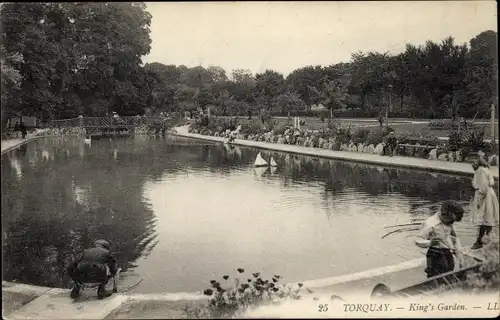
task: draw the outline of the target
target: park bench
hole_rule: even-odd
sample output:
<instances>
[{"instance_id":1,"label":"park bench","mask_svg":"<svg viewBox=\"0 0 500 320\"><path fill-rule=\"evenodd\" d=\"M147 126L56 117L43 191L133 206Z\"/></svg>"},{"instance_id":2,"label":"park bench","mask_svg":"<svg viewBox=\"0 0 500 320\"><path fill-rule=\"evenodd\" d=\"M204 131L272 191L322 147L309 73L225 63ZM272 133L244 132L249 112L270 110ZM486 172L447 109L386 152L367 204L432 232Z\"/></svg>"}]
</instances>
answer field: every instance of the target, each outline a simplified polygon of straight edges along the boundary
<instances>
[{"instance_id":1,"label":"park bench","mask_svg":"<svg viewBox=\"0 0 500 320\"><path fill-rule=\"evenodd\" d=\"M398 144L398 153L402 151L403 151L408 154L408 150L410 150L409 155L414 156L417 150L429 151L436 148L436 146L432 145L423 145L405 144Z\"/></svg>"},{"instance_id":2,"label":"park bench","mask_svg":"<svg viewBox=\"0 0 500 320\"><path fill-rule=\"evenodd\" d=\"M411 155L413 157L418 150L426 152L426 154L431 150L440 147L438 146L442 143L439 141L429 139L413 138L403 138L408 142L398 144L397 151L399 153L403 153Z\"/></svg>"}]
</instances>

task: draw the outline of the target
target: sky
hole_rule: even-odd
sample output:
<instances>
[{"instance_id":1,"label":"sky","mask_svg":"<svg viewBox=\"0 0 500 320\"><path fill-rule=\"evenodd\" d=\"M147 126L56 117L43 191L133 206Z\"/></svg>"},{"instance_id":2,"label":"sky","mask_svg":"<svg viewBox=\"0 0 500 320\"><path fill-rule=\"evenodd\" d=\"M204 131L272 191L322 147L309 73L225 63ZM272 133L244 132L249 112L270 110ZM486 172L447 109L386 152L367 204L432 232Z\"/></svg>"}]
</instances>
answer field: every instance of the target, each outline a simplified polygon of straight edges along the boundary
<instances>
[{"instance_id":1,"label":"sky","mask_svg":"<svg viewBox=\"0 0 500 320\"><path fill-rule=\"evenodd\" d=\"M422 46L428 39L439 42L449 36L453 36L458 44L466 43L480 32L487 30L497 31L496 1L444 1L332 2L147 2L147 10L152 16L150 36L152 40L150 53L142 59L144 63L153 62L188 66L221 66L229 73L235 69L250 69L254 74L270 68L286 75L295 69L309 65L328 65L349 61L352 53L372 51L398 53L404 51L406 42Z\"/></svg>"}]
</instances>

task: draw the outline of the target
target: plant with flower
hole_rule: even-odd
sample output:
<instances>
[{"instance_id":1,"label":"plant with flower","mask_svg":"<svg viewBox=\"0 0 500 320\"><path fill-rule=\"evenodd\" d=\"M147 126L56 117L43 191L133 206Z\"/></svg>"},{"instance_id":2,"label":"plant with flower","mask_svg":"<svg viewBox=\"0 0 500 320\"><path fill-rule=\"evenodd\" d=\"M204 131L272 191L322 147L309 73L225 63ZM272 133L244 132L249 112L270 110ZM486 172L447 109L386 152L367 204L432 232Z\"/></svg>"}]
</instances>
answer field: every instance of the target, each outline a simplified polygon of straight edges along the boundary
<instances>
[{"instance_id":1,"label":"plant with flower","mask_svg":"<svg viewBox=\"0 0 500 320\"><path fill-rule=\"evenodd\" d=\"M245 312L248 308L252 308L267 304L276 304L286 299L292 299L297 300L301 299L301 291L303 284L299 283L295 289L290 285L285 285L278 283L283 278L279 275L274 275L269 279L264 279L259 272L252 273L250 277L243 277L245 270L239 267L237 271L239 275L235 277L231 286L230 275L224 275L222 283L216 280L210 280L211 287L204 290L203 293L209 297L208 305L204 307L189 307L184 310L190 318L196 318L200 317L207 318L229 318L240 315ZM308 293L313 292L307 288Z\"/></svg>"}]
</instances>

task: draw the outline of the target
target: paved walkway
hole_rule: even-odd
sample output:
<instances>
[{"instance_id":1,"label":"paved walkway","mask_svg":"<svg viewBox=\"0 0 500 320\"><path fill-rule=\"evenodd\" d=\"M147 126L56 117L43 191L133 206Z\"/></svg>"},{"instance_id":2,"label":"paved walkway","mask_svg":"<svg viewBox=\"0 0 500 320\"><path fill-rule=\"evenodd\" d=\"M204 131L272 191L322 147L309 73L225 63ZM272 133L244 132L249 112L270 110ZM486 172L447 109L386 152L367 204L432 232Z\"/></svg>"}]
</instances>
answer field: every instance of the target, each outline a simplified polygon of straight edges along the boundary
<instances>
[{"instance_id":1,"label":"paved walkway","mask_svg":"<svg viewBox=\"0 0 500 320\"><path fill-rule=\"evenodd\" d=\"M473 175L474 171L470 163L452 162L434 160L430 160L418 158L397 156L391 157L365 153L336 151L325 149L305 147L293 145L270 143L236 139L233 144L238 145L298 154L316 157L320 157L345 161L352 161L384 166L390 166L431 171L464 175ZM187 132L187 126L175 128L175 135L185 137L217 142L224 142L224 138L191 133ZM493 175L497 180L499 177L499 167L495 166L490 169Z\"/></svg>"},{"instance_id":2,"label":"paved walkway","mask_svg":"<svg viewBox=\"0 0 500 320\"><path fill-rule=\"evenodd\" d=\"M170 319L187 318L184 309L187 305L206 303L207 297L199 293L136 294L116 294L107 299L97 300L95 290L84 291L82 296L76 303L69 298L69 290L55 288L41 287L3 282L2 286L3 316L7 319L145 319ZM347 298L353 295L362 295L367 298L375 285L381 282L387 285L392 289L397 289L424 280L423 265L423 258L397 265L369 270L351 275L319 280L302 282L306 288L311 288L314 292L310 297L317 295L334 294Z\"/></svg>"},{"instance_id":3,"label":"paved walkway","mask_svg":"<svg viewBox=\"0 0 500 320\"><path fill-rule=\"evenodd\" d=\"M69 290L25 285L3 282L2 286L3 316L7 319L184 319L188 317L184 311L186 307L206 304L208 298L200 293L133 294L117 294L102 300L97 300L95 290L84 291L82 297L76 301L72 301L69 296ZM392 290L397 290L420 282L425 280L424 265L426 259L415 259L396 265L373 269L353 274L337 277L303 282L304 286L302 293L304 300L311 300L315 297L328 300L331 295L341 296L345 301L368 301L372 290L376 284L381 283L386 285ZM304 288L312 289L313 292L308 294Z\"/></svg>"},{"instance_id":4,"label":"paved walkway","mask_svg":"<svg viewBox=\"0 0 500 320\"><path fill-rule=\"evenodd\" d=\"M132 294L116 294L104 300L96 300L96 289L84 291L82 297L76 301L72 301L69 296L69 290L63 289L32 286L7 282L2 282L3 316L9 319L153 319L173 319L186 318L185 307L195 305L205 304L208 298L200 293ZM426 276L424 272L425 264L425 258L404 261L398 264L363 271L351 274L329 278L306 281L302 281L304 286L302 293L305 299L329 297L333 294L341 297L345 300L369 299L373 288L378 284L382 283L389 287L392 291L404 288L426 280ZM297 283L289 283L292 287L297 288ZM304 288L312 290L309 294ZM477 256L477 252L473 253L468 253ZM484 257L479 254L480 259Z\"/></svg>"},{"instance_id":5,"label":"paved walkway","mask_svg":"<svg viewBox=\"0 0 500 320\"><path fill-rule=\"evenodd\" d=\"M16 148L23 144L35 139L42 137L36 135L45 130L41 130L36 131L38 132L27 134L27 135L25 139L18 138L16 139L6 139L1 141L1 152L2 154L6 152Z\"/></svg>"}]
</instances>

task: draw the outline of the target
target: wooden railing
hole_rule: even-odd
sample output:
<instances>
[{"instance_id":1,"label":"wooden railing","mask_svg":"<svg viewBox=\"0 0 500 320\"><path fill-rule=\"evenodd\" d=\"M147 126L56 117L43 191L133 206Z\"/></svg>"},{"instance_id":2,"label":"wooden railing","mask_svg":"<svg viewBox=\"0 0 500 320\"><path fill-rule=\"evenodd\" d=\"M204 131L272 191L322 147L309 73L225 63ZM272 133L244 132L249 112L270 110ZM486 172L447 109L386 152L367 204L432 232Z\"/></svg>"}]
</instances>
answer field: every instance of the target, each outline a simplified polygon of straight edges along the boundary
<instances>
[{"instance_id":1,"label":"wooden railing","mask_svg":"<svg viewBox=\"0 0 500 320\"><path fill-rule=\"evenodd\" d=\"M131 127L135 127L144 125L151 126L161 126L165 124L166 118L158 117L148 117L127 116L118 118L110 117L84 117L68 119L56 120L52 120L51 126L55 128L81 127L88 128L108 128Z\"/></svg>"}]
</instances>

